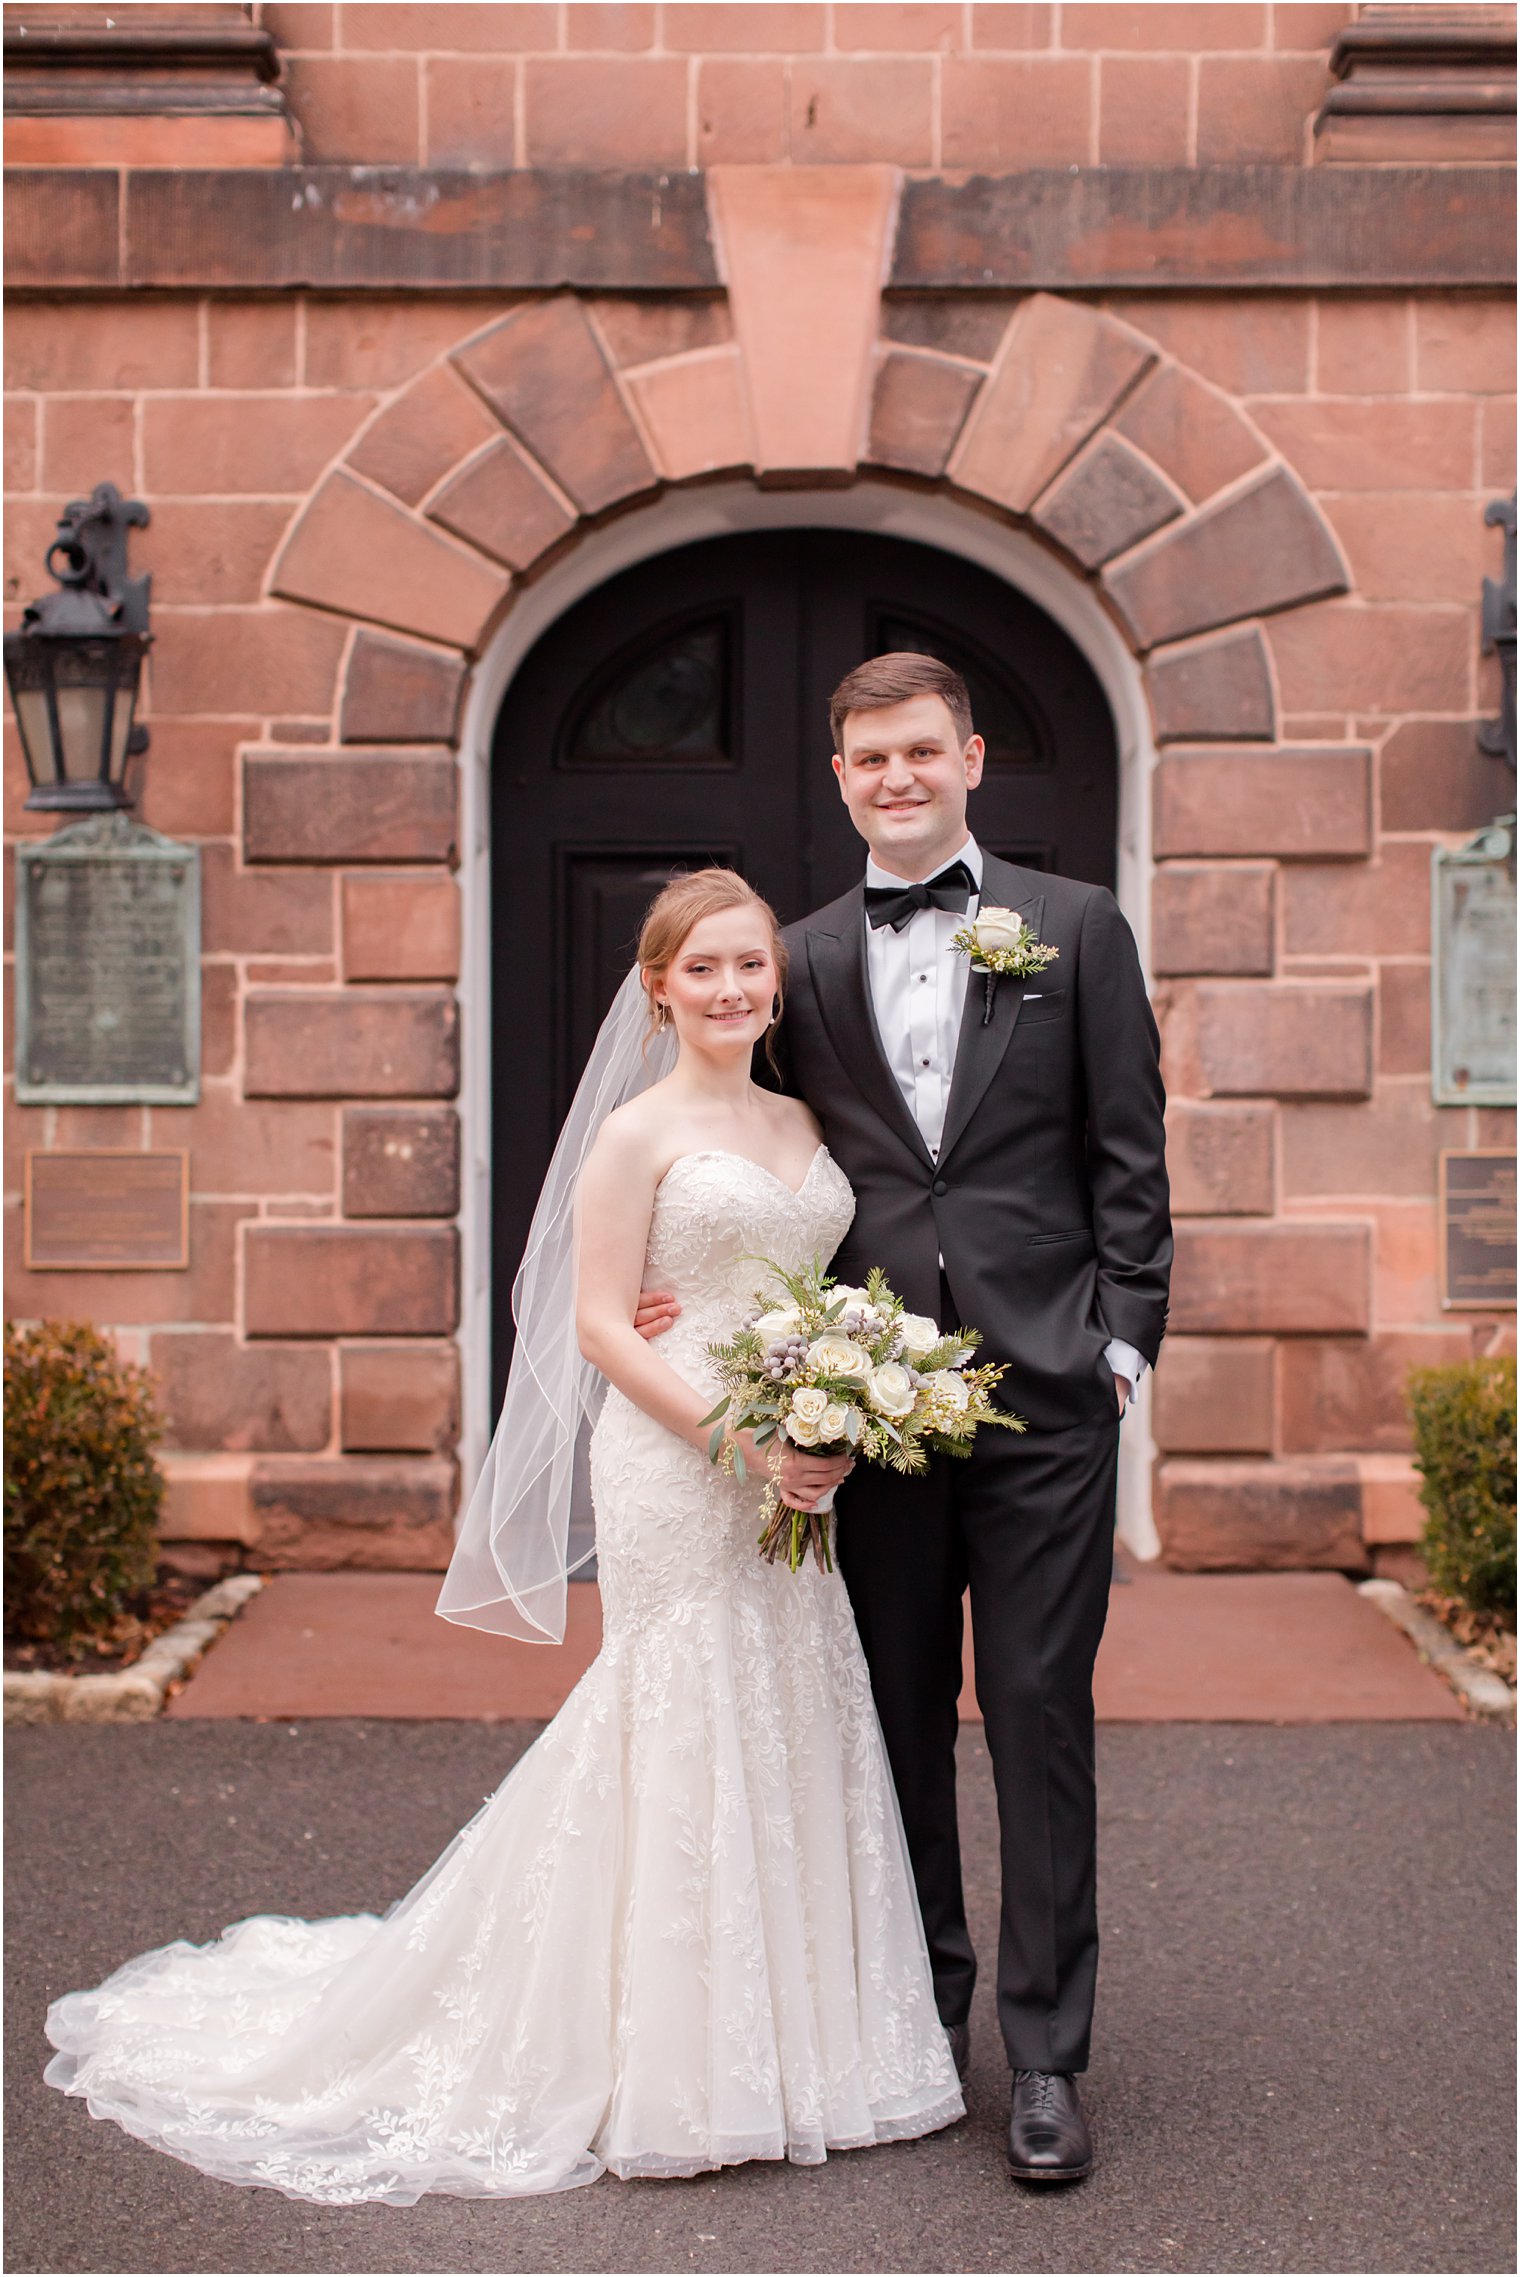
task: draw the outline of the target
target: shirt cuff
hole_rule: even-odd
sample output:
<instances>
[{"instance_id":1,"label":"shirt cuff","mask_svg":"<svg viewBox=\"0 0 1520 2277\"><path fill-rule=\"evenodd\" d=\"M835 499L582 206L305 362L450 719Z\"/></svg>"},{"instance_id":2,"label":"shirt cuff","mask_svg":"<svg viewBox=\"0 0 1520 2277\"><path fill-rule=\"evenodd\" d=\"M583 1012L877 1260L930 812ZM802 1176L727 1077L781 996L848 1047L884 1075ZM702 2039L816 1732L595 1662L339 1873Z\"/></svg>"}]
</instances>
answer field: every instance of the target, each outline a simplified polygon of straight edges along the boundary
<instances>
[{"instance_id":1,"label":"shirt cuff","mask_svg":"<svg viewBox=\"0 0 1520 2277\"><path fill-rule=\"evenodd\" d=\"M1137 1349L1120 1339L1112 1339L1106 1347L1104 1357L1112 1372L1129 1381L1132 1397L1136 1391L1147 1364Z\"/></svg>"}]
</instances>

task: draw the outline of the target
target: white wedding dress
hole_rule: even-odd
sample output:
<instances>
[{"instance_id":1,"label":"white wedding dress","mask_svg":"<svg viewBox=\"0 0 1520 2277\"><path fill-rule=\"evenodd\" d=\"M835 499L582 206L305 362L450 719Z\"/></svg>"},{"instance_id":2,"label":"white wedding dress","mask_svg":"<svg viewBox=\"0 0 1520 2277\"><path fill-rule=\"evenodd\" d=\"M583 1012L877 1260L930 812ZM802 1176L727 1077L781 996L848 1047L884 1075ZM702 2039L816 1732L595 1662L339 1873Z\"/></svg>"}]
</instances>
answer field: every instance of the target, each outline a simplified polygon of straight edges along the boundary
<instances>
[{"instance_id":1,"label":"white wedding dress","mask_svg":"<svg viewBox=\"0 0 1520 2277\"><path fill-rule=\"evenodd\" d=\"M256 1915L202 1948L180 1942L130 1960L99 1988L59 1998L48 2010L49 2082L206 2174L319 2202L413 2203L426 2192L500 2197L565 2189L599 2177L677 2177L751 2158L821 2162L828 2151L928 2133L964 2109L934 1997L903 1836L861 1648L840 1576L767 1565L757 1553L757 1489L727 1477L611 1390L590 1448L605 1626L603 1650L555 1719L416 1886L386 1913L315 1921ZM658 1189L647 1254L652 1283L674 1289L684 1309L658 1348L704 1394L716 1383L704 1346L733 1332L769 1257L791 1266L832 1254L854 1214L850 1185L821 1146L797 1192L745 1156L715 1151L680 1156Z\"/></svg>"}]
</instances>

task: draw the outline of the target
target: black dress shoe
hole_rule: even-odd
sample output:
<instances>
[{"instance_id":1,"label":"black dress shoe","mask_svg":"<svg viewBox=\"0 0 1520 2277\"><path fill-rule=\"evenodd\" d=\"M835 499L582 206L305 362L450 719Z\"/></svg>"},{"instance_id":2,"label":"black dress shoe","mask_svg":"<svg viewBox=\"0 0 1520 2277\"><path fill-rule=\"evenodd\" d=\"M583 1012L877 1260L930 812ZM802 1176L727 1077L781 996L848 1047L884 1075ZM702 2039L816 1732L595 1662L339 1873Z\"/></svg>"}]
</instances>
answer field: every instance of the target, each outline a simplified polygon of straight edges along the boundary
<instances>
[{"instance_id":1,"label":"black dress shoe","mask_svg":"<svg viewBox=\"0 0 1520 2277\"><path fill-rule=\"evenodd\" d=\"M1008 2155L1012 2172L1018 2180L1037 2183L1075 2181L1089 2174L1093 2161L1091 2140L1073 2077L1068 2074L1019 2069L1014 2076Z\"/></svg>"},{"instance_id":2,"label":"black dress shoe","mask_svg":"<svg viewBox=\"0 0 1520 2277\"><path fill-rule=\"evenodd\" d=\"M969 2033L969 2023L964 2022L945 2027L959 2079L964 2083L968 2075L970 2046Z\"/></svg>"}]
</instances>

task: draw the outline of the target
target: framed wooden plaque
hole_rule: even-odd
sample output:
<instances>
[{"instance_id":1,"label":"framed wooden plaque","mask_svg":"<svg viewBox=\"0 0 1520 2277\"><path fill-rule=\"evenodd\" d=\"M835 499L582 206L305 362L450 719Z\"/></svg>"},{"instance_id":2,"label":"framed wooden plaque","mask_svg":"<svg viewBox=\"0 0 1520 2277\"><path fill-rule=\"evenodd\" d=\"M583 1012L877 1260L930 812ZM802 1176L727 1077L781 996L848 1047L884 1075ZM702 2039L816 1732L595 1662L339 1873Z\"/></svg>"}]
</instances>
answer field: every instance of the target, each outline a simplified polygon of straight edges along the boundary
<instances>
[{"instance_id":1,"label":"framed wooden plaque","mask_svg":"<svg viewBox=\"0 0 1520 2277\"><path fill-rule=\"evenodd\" d=\"M1442 1150L1439 1163L1441 1299L1444 1310L1513 1310L1516 1304L1516 1152L1512 1149Z\"/></svg>"},{"instance_id":2,"label":"framed wooden plaque","mask_svg":"<svg viewBox=\"0 0 1520 2277\"><path fill-rule=\"evenodd\" d=\"M29 1270L184 1270L188 1265L188 1149L28 1149L25 1158L25 1264Z\"/></svg>"}]
</instances>

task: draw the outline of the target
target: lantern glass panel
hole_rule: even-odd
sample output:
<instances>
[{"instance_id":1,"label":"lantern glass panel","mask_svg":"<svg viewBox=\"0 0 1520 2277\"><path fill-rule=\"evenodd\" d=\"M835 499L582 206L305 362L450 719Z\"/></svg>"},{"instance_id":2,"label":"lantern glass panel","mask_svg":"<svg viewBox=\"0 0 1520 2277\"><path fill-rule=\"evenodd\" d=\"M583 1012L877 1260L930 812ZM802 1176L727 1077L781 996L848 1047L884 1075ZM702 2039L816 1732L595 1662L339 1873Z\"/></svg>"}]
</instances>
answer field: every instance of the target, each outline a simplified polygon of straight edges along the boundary
<instances>
[{"instance_id":1,"label":"lantern glass panel","mask_svg":"<svg viewBox=\"0 0 1520 2277\"><path fill-rule=\"evenodd\" d=\"M49 689L47 684L21 687L13 679L12 692L18 725L30 774L34 782L40 784L56 782L60 777L50 719Z\"/></svg>"},{"instance_id":2,"label":"lantern glass panel","mask_svg":"<svg viewBox=\"0 0 1520 2277\"><path fill-rule=\"evenodd\" d=\"M103 759L112 691L106 686L71 683L61 672L57 689L57 714L67 780L80 782L104 777Z\"/></svg>"}]
</instances>

